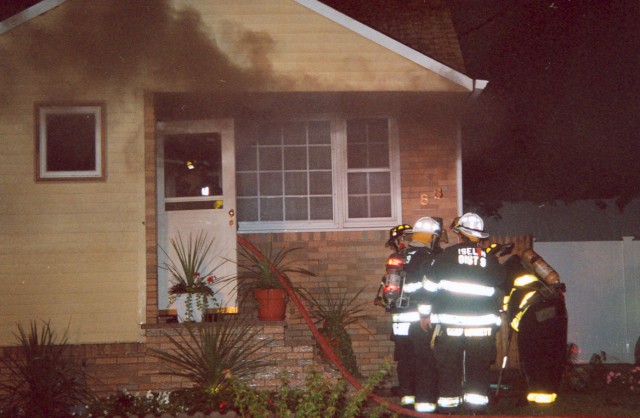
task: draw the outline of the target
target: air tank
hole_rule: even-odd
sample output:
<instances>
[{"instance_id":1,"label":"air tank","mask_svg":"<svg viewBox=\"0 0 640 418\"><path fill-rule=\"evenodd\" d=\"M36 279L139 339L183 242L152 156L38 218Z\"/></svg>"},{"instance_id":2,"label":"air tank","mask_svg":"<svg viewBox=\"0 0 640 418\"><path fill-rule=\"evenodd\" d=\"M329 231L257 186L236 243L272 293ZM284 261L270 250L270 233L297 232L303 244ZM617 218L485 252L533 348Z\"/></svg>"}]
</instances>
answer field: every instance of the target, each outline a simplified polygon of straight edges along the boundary
<instances>
[{"instance_id":1,"label":"air tank","mask_svg":"<svg viewBox=\"0 0 640 418\"><path fill-rule=\"evenodd\" d=\"M560 276L541 256L531 249L528 249L523 252L522 257L523 262L541 279L547 284L551 285L560 283Z\"/></svg>"}]
</instances>

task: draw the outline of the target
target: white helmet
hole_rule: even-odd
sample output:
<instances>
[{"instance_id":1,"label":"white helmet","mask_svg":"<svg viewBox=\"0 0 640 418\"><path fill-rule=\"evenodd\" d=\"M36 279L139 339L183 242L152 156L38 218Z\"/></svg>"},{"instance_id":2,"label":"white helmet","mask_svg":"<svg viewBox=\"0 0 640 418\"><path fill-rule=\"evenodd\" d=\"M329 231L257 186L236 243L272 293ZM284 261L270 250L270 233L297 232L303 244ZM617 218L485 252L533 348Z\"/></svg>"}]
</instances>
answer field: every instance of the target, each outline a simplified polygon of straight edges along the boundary
<instances>
[{"instance_id":1,"label":"white helmet","mask_svg":"<svg viewBox=\"0 0 640 418\"><path fill-rule=\"evenodd\" d=\"M472 239L483 239L488 238L490 234L483 231L484 229L484 223L481 217L474 213L469 212L461 216L456 223L453 229L456 232L458 232Z\"/></svg>"},{"instance_id":2,"label":"white helmet","mask_svg":"<svg viewBox=\"0 0 640 418\"><path fill-rule=\"evenodd\" d=\"M441 236L442 230L441 224L431 217L424 217L415 222L413 229L412 245L419 244L430 245L436 241Z\"/></svg>"}]
</instances>

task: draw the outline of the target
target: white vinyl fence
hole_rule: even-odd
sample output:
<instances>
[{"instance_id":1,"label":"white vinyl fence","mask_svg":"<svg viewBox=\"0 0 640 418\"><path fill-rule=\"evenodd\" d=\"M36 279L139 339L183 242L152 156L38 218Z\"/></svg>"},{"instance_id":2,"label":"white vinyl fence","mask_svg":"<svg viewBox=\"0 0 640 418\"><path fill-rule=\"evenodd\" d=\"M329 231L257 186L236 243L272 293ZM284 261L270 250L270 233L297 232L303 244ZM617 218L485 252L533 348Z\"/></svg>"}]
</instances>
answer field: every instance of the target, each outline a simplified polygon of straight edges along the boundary
<instances>
[{"instance_id":1,"label":"white vinyl fence","mask_svg":"<svg viewBox=\"0 0 640 418\"><path fill-rule=\"evenodd\" d=\"M568 342L576 343L580 349L578 362L588 362L594 353L605 352L609 363L633 363L636 342L640 336L640 241L633 240L633 237L623 237L621 241L535 242L534 249L560 274L561 280L567 287L566 298L569 317Z\"/></svg>"}]
</instances>

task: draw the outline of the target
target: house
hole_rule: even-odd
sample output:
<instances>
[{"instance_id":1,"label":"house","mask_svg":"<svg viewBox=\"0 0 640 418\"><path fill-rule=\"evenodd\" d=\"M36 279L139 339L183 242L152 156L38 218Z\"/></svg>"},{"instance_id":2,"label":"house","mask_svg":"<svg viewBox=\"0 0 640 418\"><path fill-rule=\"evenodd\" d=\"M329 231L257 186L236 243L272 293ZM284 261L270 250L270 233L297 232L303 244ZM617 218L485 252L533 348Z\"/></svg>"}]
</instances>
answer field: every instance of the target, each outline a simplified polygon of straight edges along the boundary
<instances>
[{"instance_id":1,"label":"house","mask_svg":"<svg viewBox=\"0 0 640 418\"><path fill-rule=\"evenodd\" d=\"M148 2L121 0L45 0L0 24L0 207L0 347L13 345L15 324L35 320L49 321L61 332L68 324L70 340L102 383L101 389L147 390L168 388L176 382L156 376L159 365L148 357L148 347L161 345L171 310L167 296L168 278L158 266L170 237L204 229L215 237L219 256L235 261L238 234L257 243L301 247L305 264L320 277L297 283L307 287L329 286L365 290L362 297L372 301L378 288L389 227L425 216L440 216L448 222L462 211L459 122L469 101L487 83L466 77L445 2L438 0L405 2L440 24L420 28L429 38L430 56L402 42L403 25L388 25L384 33L316 0L171 0ZM353 330L353 338L362 372L367 376L393 350L388 338L391 320L372 304L368 332ZM273 353L289 361L285 366L298 368L311 358L309 333L298 314L290 313L285 323L261 325L282 344ZM249 314L231 293L221 307L221 312ZM235 274L235 263L227 263L225 274ZM393 20L381 7L378 19Z\"/></svg>"}]
</instances>

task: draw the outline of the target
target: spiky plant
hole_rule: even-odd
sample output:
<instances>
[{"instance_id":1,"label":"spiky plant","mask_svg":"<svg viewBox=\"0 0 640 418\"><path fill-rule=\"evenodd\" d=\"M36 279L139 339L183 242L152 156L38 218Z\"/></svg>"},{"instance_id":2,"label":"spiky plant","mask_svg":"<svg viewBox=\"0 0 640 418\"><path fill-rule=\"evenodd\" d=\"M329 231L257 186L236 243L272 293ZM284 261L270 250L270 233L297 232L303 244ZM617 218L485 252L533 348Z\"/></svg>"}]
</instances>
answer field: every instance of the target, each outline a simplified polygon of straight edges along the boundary
<instances>
[{"instance_id":1,"label":"spiky plant","mask_svg":"<svg viewBox=\"0 0 640 418\"><path fill-rule=\"evenodd\" d=\"M254 374L261 368L271 364L266 358L269 354L261 350L269 344L270 340L258 336L263 331L258 327L251 327L245 321L235 318L223 318L218 322L195 324L185 324L185 332L176 337L167 335L172 346L171 350L152 349L153 355L168 364L168 370L161 373L184 378L192 382L196 387L201 388L212 395L214 395L228 386L230 376L241 378Z\"/></svg>"},{"instance_id":2,"label":"spiky plant","mask_svg":"<svg viewBox=\"0 0 640 418\"><path fill-rule=\"evenodd\" d=\"M18 334L14 333L18 342L17 348L7 350L1 361L8 371L10 376L4 383L0 383L0 416L45 418L68 416L71 408L93 399L94 395L86 382L86 376L82 365L77 362L69 351L67 328L61 337L56 334L49 322L42 322L40 327L36 321L31 321L29 329L25 330L21 324L17 324Z\"/></svg>"},{"instance_id":3,"label":"spiky plant","mask_svg":"<svg viewBox=\"0 0 640 418\"><path fill-rule=\"evenodd\" d=\"M208 307L218 307L220 302L216 297L216 293L233 283L230 276L218 277L214 273L228 261L221 257L217 257L216 265L211 265L212 260L210 252L214 243L214 238L209 239L205 231L200 231L196 236L189 234L188 239L183 239L180 233L170 239L170 243L176 255L177 260L172 259L167 252L161 248L168 261L159 266L170 273L172 283L168 291L170 304L180 295L186 295L186 305L187 309L186 320L192 320L194 316L192 309L192 299L196 301L197 308L202 311Z\"/></svg>"},{"instance_id":4,"label":"spiky plant","mask_svg":"<svg viewBox=\"0 0 640 418\"><path fill-rule=\"evenodd\" d=\"M355 355L353 351L351 338L347 331L347 327L356 324L364 327L361 322L369 317L365 309L366 301L357 302L363 290L361 289L351 295L345 290L334 291L327 285L319 292L304 289L300 291L301 296L310 306L310 314L318 328L319 332L326 338L336 351L336 354L348 371L355 375L359 375Z\"/></svg>"},{"instance_id":5,"label":"spiky plant","mask_svg":"<svg viewBox=\"0 0 640 418\"><path fill-rule=\"evenodd\" d=\"M302 267L295 265L296 261L289 259L290 254L301 249L300 247L284 248L278 251L274 250L271 241L263 248L257 248L265 256L262 257L254 252L245 244L241 240L239 248L239 253L244 262L240 264L240 268L246 272L248 277L253 280L251 287L261 289L269 289L284 288L278 277L278 274L282 275L293 288L289 275L293 273L311 276L316 276L314 273Z\"/></svg>"}]
</instances>

